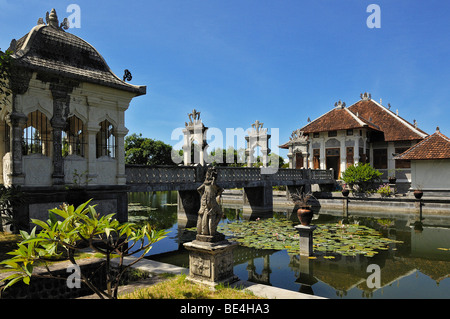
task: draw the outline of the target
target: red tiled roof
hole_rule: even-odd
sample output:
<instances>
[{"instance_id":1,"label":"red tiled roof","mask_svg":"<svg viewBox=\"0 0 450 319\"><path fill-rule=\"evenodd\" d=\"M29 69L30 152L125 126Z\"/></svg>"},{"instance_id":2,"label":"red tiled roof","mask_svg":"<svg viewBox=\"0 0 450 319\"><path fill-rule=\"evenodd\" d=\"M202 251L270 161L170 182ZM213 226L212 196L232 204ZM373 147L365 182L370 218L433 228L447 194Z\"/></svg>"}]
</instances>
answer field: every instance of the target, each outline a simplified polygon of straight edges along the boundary
<instances>
[{"instance_id":1,"label":"red tiled roof","mask_svg":"<svg viewBox=\"0 0 450 319\"><path fill-rule=\"evenodd\" d=\"M352 129L365 127L384 132L384 141L398 141L421 140L429 135L407 121L383 106L370 99L363 99L346 108L344 107L336 107L305 126L300 130L306 133L323 132L327 131Z\"/></svg>"},{"instance_id":2,"label":"red tiled roof","mask_svg":"<svg viewBox=\"0 0 450 319\"><path fill-rule=\"evenodd\" d=\"M394 158L396 159L407 160L420 160L443 159L450 159L450 139L441 133L440 133L438 128L437 131L409 149L403 153Z\"/></svg>"},{"instance_id":3,"label":"red tiled roof","mask_svg":"<svg viewBox=\"0 0 450 319\"><path fill-rule=\"evenodd\" d=\"M368 119L379 127L384 133L384 140L389 141L423 140L428 134L407 121L383 106L370 99L368 100L362 100L350 106L348 109L355 114L357 114L361 117Z\"/></svg>"},{"instance_id":4,"label":"red tiled roof","mask_svg":"<svg viewBox=\"0 0 450 319\"><path fill-rule=\"evenodd\" d=\"M367 119L357 116L348 109L344 107L336 107L302 128L301 130L305 133L309 133L329 131L340 130L355 129L365 127L370 127L375 130L379 130L379 127L368 121Z\"/></svg>"}]
</instances>

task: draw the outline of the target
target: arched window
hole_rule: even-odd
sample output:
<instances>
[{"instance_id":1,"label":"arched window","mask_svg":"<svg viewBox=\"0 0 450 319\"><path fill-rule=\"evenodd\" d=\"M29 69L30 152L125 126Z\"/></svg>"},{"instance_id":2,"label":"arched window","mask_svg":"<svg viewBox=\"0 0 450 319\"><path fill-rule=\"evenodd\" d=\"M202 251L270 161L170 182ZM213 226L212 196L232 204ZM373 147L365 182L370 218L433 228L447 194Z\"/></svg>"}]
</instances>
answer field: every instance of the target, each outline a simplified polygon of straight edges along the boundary
<instances>
[{"instance_id":1,"label":"arched window","mask_svg":"<svg viewBox=\"0 0 450 319\"><path fill-rule=\"evenodd\" d=\"M86 145L84 130L84 125L82 121L75 115L68 118L67 121L66 127L62 134L62 156L72 155L76 155L84 157L85 153L85 143Z\"/></svg>"},{"instance_id":2,"label":"arched window","mask_svg":"<svg viewBox=\"0 0 450 319\"><path fill-rule=\"evenodd\" d=\"M37 110L28 114L28 119L23 132L23 138L22 149L23 155L27 155L31 154L38 153L48 156L50 155L50 151L52 147L52 128L48 119L43 113Z\"/></svg>"},{"instance_id":3,"label":"arched window","mask_svg":"<svg viewBox=\"0 0 450 319\"><path fill-rule=\"evenodd\" d=\"M116 142L114 132L114 128L112 124L107 120L105 120L100 123L100 130L97 134L96 139L96 145L97 157L108 156L115 159L116 147Z\"/></svg>"}]
</instances>

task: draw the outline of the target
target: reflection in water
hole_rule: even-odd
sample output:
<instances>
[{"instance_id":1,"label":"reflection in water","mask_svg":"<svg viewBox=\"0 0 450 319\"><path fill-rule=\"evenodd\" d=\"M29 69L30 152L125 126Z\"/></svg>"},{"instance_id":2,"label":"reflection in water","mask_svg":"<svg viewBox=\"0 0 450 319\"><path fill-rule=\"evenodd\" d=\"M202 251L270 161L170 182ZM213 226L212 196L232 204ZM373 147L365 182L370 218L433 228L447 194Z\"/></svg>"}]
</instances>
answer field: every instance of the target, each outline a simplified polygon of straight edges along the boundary
<instances>
[{"instance_id":1,"label":"reflection in water","mask_svg":"<svg viewBox=\"0 0 450 319\"><path fill-rule=\"evenodd\" d=\"M235 262L234 273L241 279L330 298L450 298L450 219L430 220L418 216L410 220L403 217L368 217L368 212L354 213L343 216L342 212L320 212L314 216L313 225L335 223L344 220L349 223L358 223L378 230L384 237L404 242L389 245L389 249L380 251L374 257L356 256L337 256L333 259L326 259L320 256L315 259L289 254L285 251L257 249L239 246L234 253ZM177 192L155 192L153 193L129 193L130 217L147 218L156 226L171 230L167 238L156 244L150 252L148 258L187 267L188 263L188 255L181 244L195 239L195 233L177 226ZM242 207L223 205L224 217L220 223L225 223L250 218L243 215ZM368 288L367 279L370 274L367 270L370 264L377 264L380 268L380 287ZM292 212L292 207L273 213L274 218L284 218L294 221L297 217ZM133 206L143 206L133 211ZM251 216L255 220L258 216Z\"/></svg>"}]
</instances>

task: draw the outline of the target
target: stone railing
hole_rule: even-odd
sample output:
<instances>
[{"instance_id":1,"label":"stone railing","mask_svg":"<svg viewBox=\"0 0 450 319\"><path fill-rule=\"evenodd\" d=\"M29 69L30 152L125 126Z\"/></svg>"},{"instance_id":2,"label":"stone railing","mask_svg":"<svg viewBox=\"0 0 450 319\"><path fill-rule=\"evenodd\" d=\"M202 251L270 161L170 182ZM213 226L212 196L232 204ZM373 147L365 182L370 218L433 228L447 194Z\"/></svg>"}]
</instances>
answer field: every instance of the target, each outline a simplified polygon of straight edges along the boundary
<instances>
[{"instance_id":1,"label":"stone railing","mask_svg":"<svg viewBox=\"0 0 450 319\"><path fill-rule=\"evenodd\" d=\"M290 183L304 183L309 180L329 182L334 179L332 170L294 169L283 169L273 170L273 174L263 173L260 168L235 167L217 167L217 182L222 184L224 188L241 187L243 183L249 183L254 184L270 182L274 185ZM134 185L149 185L149 188L157 189L159 185L167 188L172 187L173 190L177 190L177 186L184 185L183 189L190 185L194 188L204 181L206 171L206 167L196 166L157 166L153 167L140 165L126 165L127 184L131 186Z\"/></svg>"},{"instance_id":2,"label":"stone railing","mask_svg":"<svg viewBox=\"0 0 450 319\"><path fill-rule=\"evenodd\" d=\"M126 175L127 184L159 184L182 183L196 182L196 168L194 167L163 166L155 166L155 167L140 165L126 165Z\"/></svg>"},{"instance_id":3,"label":"stone railing","mask_svg":"<svg viewBox=\"0 0 450 319\"><path fill-rule=\"evenodd\" d=\"M217 182L239 182L246 181L250 182L255 181L262 181L261 170L258 168L236 167L218 167L217 170L218 174L217 178Z\"/></svg>"}]
</instances>

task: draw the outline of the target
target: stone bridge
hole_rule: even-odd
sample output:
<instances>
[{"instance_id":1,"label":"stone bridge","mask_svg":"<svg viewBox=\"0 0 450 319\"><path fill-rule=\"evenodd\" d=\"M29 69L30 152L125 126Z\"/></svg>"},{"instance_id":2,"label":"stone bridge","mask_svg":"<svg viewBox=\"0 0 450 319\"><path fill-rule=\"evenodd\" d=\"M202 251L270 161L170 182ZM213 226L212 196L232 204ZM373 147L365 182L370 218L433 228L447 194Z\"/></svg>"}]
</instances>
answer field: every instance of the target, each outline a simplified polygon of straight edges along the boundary
<instances>
[{"instance_id":1,"label":"stone bridge","mask_svg":"<svg viewBox=\"0 0 450 319\"><path fill-rule=\"evenodd\" d=\"M236 188L244 188L243 208L244 212L257 213L271 213L273 209L273 186L284 185L291 189L302 187L307 191L311 189L311 185L316 184L323 186L335 183L332 170L306 169L286 169L239 167L225 167L217 166L217 184L225 189ZM197 188L204 182L207 166L160 166L126 165L125 169L126 175L126 182L130 192L165 191L178 190L178 218L190 220L196 219L200 204L200 198Z\"/></svg>"}]
</instances>

